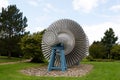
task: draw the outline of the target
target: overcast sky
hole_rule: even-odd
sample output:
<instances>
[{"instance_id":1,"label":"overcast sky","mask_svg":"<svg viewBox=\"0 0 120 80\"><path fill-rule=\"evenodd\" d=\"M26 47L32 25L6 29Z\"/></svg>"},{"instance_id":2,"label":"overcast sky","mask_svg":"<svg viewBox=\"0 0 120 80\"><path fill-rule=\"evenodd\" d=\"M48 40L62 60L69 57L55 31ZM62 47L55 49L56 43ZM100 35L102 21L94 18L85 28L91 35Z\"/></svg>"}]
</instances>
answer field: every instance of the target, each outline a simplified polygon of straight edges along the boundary
<instances>
[{"instance_id":1,"label":"overcast sky","mask_svg":"<svg viewBox=\"0 0 120 80\"><path fill-rule=\"evenodd\" d=\"M13 4L17 5L17 9L18 7L22 13L23 11L23 15L27 17L28 21L28 26L26 29L26 30L31 32L31 33L35 32L40 31L46 28L53 22L60 19L64 18L71 19L75 21L81 25L89 39L90 44L94 41L99 41L104 35L104 33L107 29L112 28L113 28L114 31L116 36L118 36L119 39L120 37L120 0L0 0L0 13L1 11L1 7L5 7L9 5ZM120 39L117 41L120 42Z\"/></svg>"}]
</instances>

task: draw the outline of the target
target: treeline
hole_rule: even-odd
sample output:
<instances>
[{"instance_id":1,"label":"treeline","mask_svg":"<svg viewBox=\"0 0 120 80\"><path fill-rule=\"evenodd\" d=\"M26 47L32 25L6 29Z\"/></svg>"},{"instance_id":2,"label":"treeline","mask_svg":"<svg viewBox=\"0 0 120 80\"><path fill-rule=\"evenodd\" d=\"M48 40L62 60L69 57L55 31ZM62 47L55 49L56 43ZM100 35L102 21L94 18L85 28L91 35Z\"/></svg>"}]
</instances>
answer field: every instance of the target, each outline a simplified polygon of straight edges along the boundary
<instances>
[{"instance_id":1,"label":"treeline","mask_svg":"<svg viewBox=\"0 0 120 80\"><path fill-rule=\"evenodd\" d=\"M27 18L24 16L23 18L23 13L21 12L20 11L16 6L17 5L11 5L6 8L2 8L2 12L0 14L0 55L3 56L8 56L8 58L15 57L22 57L29 58L33 59L30 61L35 62L44 62L45 60L42 53L41 49L41 45L42 35L44 31L39 32L31 34L30 33L25 31L26 27L28 26L27 22Z\"/></svg>"},{"instance_id":2,"label":"treeline","mask_svg":"<svg viewBox=\"0 0 120 80\"><path fill-rule=\"evenodd\" d=\"M120 60L120 44L118 43L116 43L118 39L117 35L116 37L112 28L110 28L104 33L104 37L100 40L102 41L94 41L93 43L89 48L89 53L90 53L88 57L86 57L90 60L99 59L111 59Z\"/></svg>"}]
</instances>

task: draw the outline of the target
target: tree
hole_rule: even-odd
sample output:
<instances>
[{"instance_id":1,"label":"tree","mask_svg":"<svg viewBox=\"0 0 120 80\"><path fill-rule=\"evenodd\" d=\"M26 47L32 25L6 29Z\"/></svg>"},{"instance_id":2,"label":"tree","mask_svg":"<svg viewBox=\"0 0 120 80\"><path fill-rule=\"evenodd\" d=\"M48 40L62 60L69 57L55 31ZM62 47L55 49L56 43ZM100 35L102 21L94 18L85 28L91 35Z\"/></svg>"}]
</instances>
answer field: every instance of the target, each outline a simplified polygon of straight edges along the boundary
<instances>
[{"instance_id":1,"label":"tree","mask_svg":"<svg viewBox=\"0 0 120 80\"><path fill-rule=\"evenodd\" d=\"M111 56L112 54L111 58L113 59L120 60L120 45L118 44L117 44L113 46L111 50Z\"/></svg>"},{"instance_id":2,"label":"tree","mask_svg":"<svg viewBox=\"0 0 120 80\"><path fill-rule=\"evenodd\" d=\"M42 40L42 36L44 32L45 31L40 31L42 32L38 32L31 35L27 35L22 38L21 41L20 46L21 44L21 48L23 52L25 57L27 57L32 58L31 62L38 62L43 63L45 61L44 57L42 53L41 44Z\"/></svg>"},{"instance_id":3,"label":"tree","mask_svg":"<svg viewBox=\"0 0 120 80\"><path fill-rule=\"evenodd\" d=\"M27 18L25 17L23 17L23 13L19 11L21 10L17 9L16 5L11 5L6 8L2 8L2 12L0 14L0 37L5 44L4 46L8 54L8 57L11 57L11 55L17 48L17 50L20 49L18 44L21 38L26 32L25 33L25 29L27 26Z\"/></svg>"},{"instance_id":4,"label":"tree","mask_svg":"<svg viewBox=\"0 0 120 80\"><path fill-rule=\"evenodd\" d=\"M110 52L112 47L114 46L112 45L116 45L115 44L118 39L118 37L116 37L112 28L108 28L110 29L108 30L104 33L105 35L101 40L101 41L106 48L108 59L110 59L110 56L111 52Z\"/></svg>"},{"instance_id":5,"label":"tree","mask_svg":"<svg viewBox=\"0 0 120 80\"><path fill-rule=\"evenodd\" d=\"M98 42L93 42L93 43L89 48L89 50L90 56L94 58L95 59L104 59L106 57L105 53L106 55L106 50L104 46L101 42L97 41Z\"/></svg>"}]
</instances>

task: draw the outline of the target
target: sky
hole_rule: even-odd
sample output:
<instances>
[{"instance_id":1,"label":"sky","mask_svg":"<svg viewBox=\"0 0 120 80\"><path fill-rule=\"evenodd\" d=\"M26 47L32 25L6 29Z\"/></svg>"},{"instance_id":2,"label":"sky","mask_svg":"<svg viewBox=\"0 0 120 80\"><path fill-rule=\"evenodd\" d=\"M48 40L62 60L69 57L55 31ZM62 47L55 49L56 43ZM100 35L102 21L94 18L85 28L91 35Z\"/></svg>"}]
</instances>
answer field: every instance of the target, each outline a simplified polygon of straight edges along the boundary
<instances>
[{"instance_id":1,"label":"sky","mask_svg":"<svg viewBox=\"0 0 120 80\"><path fill-rule=\"evenodd\" d=\"M61 19L71 19L75 21L80 24L88 37L90 43L91 45L93 41L100 41L104 34L107 29L111 28L114 30L115 34L119 39L118 41L120 44L120 0L0 0L0 13L2 7L6 8L9 5L16 5L19 10L24 13L22 14L27 17L28 21L28 26L26 29L26 31L30 31L31 33L35 32L40 31L46 28L55 21Z\"/></svg>"}]
</instances>

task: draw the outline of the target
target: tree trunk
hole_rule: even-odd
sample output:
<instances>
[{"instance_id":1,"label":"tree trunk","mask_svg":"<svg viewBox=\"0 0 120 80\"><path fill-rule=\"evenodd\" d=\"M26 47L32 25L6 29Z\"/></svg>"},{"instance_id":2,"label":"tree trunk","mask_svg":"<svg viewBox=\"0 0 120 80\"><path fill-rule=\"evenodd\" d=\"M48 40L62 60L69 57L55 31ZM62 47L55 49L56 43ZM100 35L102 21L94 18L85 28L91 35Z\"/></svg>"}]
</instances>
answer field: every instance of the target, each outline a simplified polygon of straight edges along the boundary
<instances>
[{"instance_id":1,"label":"tree trunk","mask_svg":"<svg viewBox=\"0 0 120 80\"><path fill-rule=\"evenodd\" d=\"M108 59L110 59L110 54L108 52Z\"/></svg>"},{"instance_id":2,"label":"tree trunk","mask_svg":"<svg viewBox=\"0 0 120 80\"><path fill-rule=\"evenodd\" d=\"M108 59L111 59L111 53L109 49L108 52Z\"/></svg>"},{"instance_id":3,"label":"tree trunk","mask_svg":"<svg viewBox=\"0 0 120 80\"><path fill-rule=\"evenodd\" d=\"M8 58L11 58L11 53L12 52L8 51Z\"/></svg>"}]
</instances>

